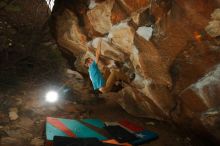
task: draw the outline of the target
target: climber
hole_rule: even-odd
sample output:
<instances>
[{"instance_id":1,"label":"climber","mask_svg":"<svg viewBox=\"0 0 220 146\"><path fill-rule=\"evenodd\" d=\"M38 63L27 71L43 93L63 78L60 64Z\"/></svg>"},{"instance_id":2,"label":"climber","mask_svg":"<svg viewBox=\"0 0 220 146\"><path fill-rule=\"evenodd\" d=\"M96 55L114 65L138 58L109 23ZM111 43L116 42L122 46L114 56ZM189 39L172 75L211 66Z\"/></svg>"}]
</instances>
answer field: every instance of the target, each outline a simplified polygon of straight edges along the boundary
<instances>
[{"instance_id":1,"label":"climber","mask_svg":"<svg viewBox=\"0 0 220 146\"><path fill-rule=\"evenodd\" d=\"M106 68L108 67L104 67L102 70L102 74L98 66L100 56L101 46L101 41L99 41L99 44L96 51L96 59L94 60L91 58L86 58L85 61L85 65L88 69L89 75L93 85L94 90L98 90L102 93L106 93L110 91L112 91L111 90L113 86L116 82L121 80L127 83L129 83L134 79L135 75L133 73L130 77L119 70L113 69L110 73L109 69Z\"/></svg>"}]
</instances>

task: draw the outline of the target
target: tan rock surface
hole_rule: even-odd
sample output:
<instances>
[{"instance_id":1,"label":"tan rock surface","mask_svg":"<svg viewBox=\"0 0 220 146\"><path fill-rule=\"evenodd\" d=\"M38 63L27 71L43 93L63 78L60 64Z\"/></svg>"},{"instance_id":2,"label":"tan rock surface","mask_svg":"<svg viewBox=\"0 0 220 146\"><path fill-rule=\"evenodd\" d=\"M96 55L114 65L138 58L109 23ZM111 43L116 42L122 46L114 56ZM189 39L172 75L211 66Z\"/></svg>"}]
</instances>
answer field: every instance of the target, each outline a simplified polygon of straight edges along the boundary
<instances>
[{"instance_id":1,"label":"tan rock surface","mask_svg":"<svg viewBox=\"0 0 220 146\"><path fill-rule=\"evenodd\" d=\"M87 14L89 21L91 24L94 30L102 34L104 34L108 33L112 26L111 19L111 11L113 7L114 3L115 0L107 0L101 3L98 3L95 7L87 12Z\"/></svg>"},{"instance_id":2,"label":"tan rock surface","mask_svg":"<svg viewBox=\"0 0 220 146\"><path fill-rule=\"evenodd\" d=\"M94 58L98 40L102 39L101 61L107 66L112 66L112 64L121 64L115 67L122 69L127 73L133 72L136 76L131 85L125 87L119 92L112 94L112 98L118 96L118 103L129 113L136 116L146 117L164 120L172 120L178 123L187 123L190 118L193 122L190 125L192 129L195 124L197 128L204 129L204 125L200 117L205 112L209 110L220 106L219 98L219 77L214 75L219 72L212 70L219 62L219 48L216 37L219 36L219 21L217 5L218 1L207 1L203 0L195 1L191 0L187 1L181 0L173 2L169 0L163 1L152 1L151 5L149 0L108 0L106 1L96 1L95 5L87 10L85 22L85 26L78 25L76 17L73 11L70 18L72 18L70 26L62 27L65 31L71 26L74 30L75 35L73 40L81 44L85 44L90 47L81 48L80 45L76 49L76 43L71 47L75 47L73 52L77 59L76 63L78 68L83 68L82 64L84 59L89 56ZM138 30L138 28L146 28L145 25L152 25L152 36L148 37ZM79 40L78 33L88 39ZM84 29L89 32L83 34ZM83 55L79 57L79 51Z\"/></svg>"},{"instance_id":3,"label":"tan rock surface","mask_svg":"<svg viewBox=\"0 0 220 146\"><path fill-rule=\"evenodd\" d=\"M59 15L56 23L57 23L56 27L57 31L57 40L60 45L65 48L69 50L75 54L80 54L86 51L87 50L86 43L86 36L83 34L78 25L78 19L74 13L67 9L66 9L63 13Z\"/></svg>"}]
</instances>

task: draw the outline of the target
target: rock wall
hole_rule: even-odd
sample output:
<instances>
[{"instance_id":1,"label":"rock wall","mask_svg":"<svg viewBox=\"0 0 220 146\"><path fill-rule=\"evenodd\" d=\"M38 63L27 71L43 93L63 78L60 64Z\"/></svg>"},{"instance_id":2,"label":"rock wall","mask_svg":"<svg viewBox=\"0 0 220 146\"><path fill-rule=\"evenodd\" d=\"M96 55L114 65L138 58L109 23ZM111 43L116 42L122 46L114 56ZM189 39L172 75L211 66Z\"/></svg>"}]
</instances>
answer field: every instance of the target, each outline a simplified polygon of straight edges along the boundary
<instances>
[{"instance_id":1,"label":"rock wall","mask_svg":"<svg viewBox=\"0 0 220 146\"><path fill-rule=\"evenodd\" d=\"M111 94L110 98L116 97L120 105L131 114L138 116L164 120L171 120L189 126L193 128L204 129L209 132L210 128L216 127L219 120L219 109L220 104L219 99L219 64L220 60L219 33L219 9L220 5L218 0L162 0L158 1L142 0L80 0L72 2L67 1L56 0L52 20L55 27L57 40L59 45L69 50L77 57L76 68L80 71L87 72L83 66L84 59L88 56L94 58L95 49L99 40L102 39L101 62L110 68L119 68L127 72L134 72L136 76L133 82L117 93ZM215 133L210 135L216 139L220 139L219 130L218 128ZM211 117L213 122L209 122Z\"/></svg>"}]
</instances>

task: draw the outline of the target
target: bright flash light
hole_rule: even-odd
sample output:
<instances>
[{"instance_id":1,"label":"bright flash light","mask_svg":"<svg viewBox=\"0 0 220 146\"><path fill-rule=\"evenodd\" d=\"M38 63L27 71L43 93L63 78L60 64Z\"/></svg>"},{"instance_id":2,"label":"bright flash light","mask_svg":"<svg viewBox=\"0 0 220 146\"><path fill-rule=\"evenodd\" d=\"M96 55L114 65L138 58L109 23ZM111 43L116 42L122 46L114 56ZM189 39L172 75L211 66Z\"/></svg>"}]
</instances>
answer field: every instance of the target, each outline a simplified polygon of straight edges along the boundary
<instances>
[{"instance_id":1,"label":"bright flash light","mask_svg":"<svg viewBox=\"0 0 220 146\"><path fill-rule=\"evenodd\" d=\"M55 0L46 0L47 4L49 7L51 11L52 11L54 4Z\"/></svg>"},{"instance_id":2,"label":"bright flash light","mask_svg":"<svg viewBox=\"0 0 220 146\"><path fill-rule=\"evenodd\" d=\"M47 102L51 102L52 103L57 101L58 99L58 93L54 91L49 91L46 95L45 97Z\"/></svg>"}]
</instances>

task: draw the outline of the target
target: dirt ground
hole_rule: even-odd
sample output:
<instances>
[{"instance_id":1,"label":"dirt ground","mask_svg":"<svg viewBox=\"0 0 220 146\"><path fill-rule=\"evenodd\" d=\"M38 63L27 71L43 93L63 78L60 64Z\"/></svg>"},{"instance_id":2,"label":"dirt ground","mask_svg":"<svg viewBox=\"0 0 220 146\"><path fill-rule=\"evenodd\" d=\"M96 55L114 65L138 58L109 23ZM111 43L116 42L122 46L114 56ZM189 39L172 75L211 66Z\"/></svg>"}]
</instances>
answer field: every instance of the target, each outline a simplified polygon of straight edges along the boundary
<instances>
[{"instance_id":1,"label":"dirt ground","mask_svg":"<svg viewBox=\"0 0 220 146\"><path fill-rule=\"evenodd\" d=\"M0 129L1 139L1 146L10 146L15 144L19 146L28 146L33 145L38 146L42 146L44 141L43 134L44 129L44 125L46 117L57 117L71 119L96 118L100 119L104 121L117 121L122 119L126 119L135 123L147 129L158 133L159 138L144 145L155 146L207 146L200 139L195 136L187 134L187 131L183 131L178 128L170 123L163 122L150 119L140 118L134 117L128 114L114 101L110 99L97 98L91 93L90 89L87 84L87 82L83 82L77 78L72 77L71 79L74 84L75 89L71 96L64 97L54 104L49 103L45 102L44 94L45 94L51 84L46 83L37 85L30 85L22 90L17 91L9 93L6 95L1 95ZM9 115L10 111L16 111L18 117L13 120ZM80 91L79 88L84 89L84 91Z\"/></svg>"}]
</instances>

